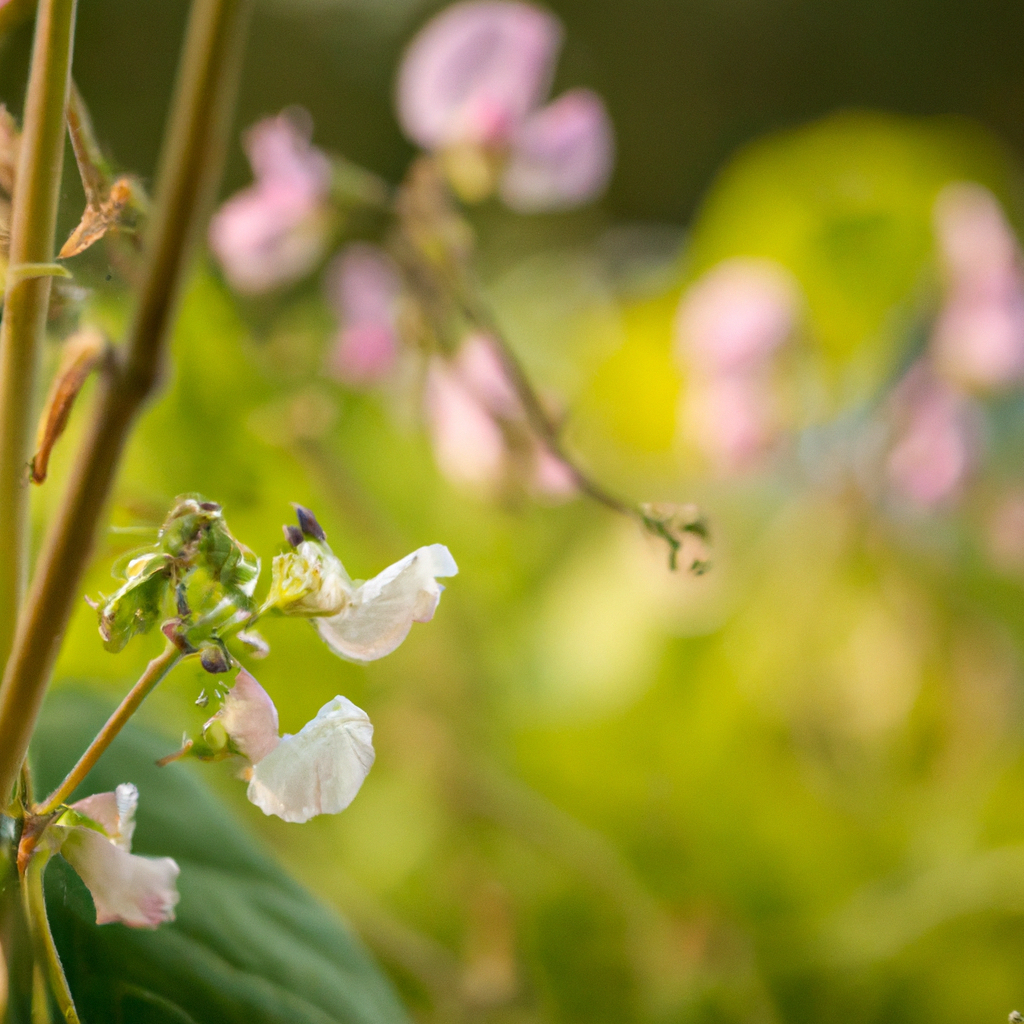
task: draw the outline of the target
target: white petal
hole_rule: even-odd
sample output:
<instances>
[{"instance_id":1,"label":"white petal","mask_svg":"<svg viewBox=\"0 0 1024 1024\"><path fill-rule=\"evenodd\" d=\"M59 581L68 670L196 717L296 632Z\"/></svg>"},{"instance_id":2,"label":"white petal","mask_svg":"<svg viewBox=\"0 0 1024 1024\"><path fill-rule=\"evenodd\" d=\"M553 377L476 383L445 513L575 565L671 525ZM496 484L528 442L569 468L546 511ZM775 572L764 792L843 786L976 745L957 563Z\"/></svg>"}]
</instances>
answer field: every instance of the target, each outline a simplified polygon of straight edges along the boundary
<instances>
[{"instance_id":1,"label":"white petal","mask_svg":"<svg viewBox=\"0 0 1024 1024\"><path fill-rule=\"evenodd\" d=\"M444 588L435 578L457 575L458 568L447 548L439 543L417 550L355 589L350 603L340 614L314 620L318 631L329 647L342 657L357 661L370 661L385 656L398 647L408 634L413 622L427 622L432 618Z\"/></svg>"},{"instance_id":2,"label":"white petal","mask_svg":"<svg viewBox=\"0 0 1024 1024\"><path fill-rule=\"evenodd\" d=\"M174 920L174 908L180 898L175 884L180 869L173 859L144 857L133 855L109 841L96 831L80 826L70 829L60 851L74 868L91 892L97 913L97 924L120 922L132 927L155 928L162 923Z\"/></svg>"},{"instance_id":3,"label":"white petal","mask_svg":"<svg viewBox=\"0 0 1024 1024\"><path fill-rule=\"evenodd\" d=\"M92 795L71 805L72 809L101 825L109 840L127 851L131 850L131 842L135 827L135 815L138 803L138 790L132 783L126 783L118 786L115 791Z\"/></svg>"},{"instance_id":4,"label":"white petal","mask_svg":"<svg viewBox=\"0 0 1024 1024\"><path fill-rule=\"evenodd\" d=\"M254 677L241 667L232 687L226 695L222 709L213 718L220 720L236 748L253 763L261 760L275 748L279 741L279 727L277 710L270 697Z\"/></svg>"},{"instance_id":5,"label":"white petal","mask_svg":"<svg viewBox=\"0 0 1024 1024\"><path fill-rule=\"evenodd\" d=\"M523 214L574 208L592 200L604 190L611 175L614 161L614 136L609 116L603 102L597 94L587 89L573 89L529 117L514 138L509 160L500 187L501 198L512 209Z\"/></svg>"},{"instance_id":6,"label":"white petal","mask_svg":"<svg viewBox=\"0 0 1024 1024\"><path fill-rule=\"evenodd\" d=\"M270 754L254 766L247 794L250 801L269 815L273 814L288 822L304 822L319 814L340 812L352 802L376 757L372 745L373 727L366 713L342 696L337 696L320 710L317 716L296 735L285 735Z\"/></svg>"}]
</instances>

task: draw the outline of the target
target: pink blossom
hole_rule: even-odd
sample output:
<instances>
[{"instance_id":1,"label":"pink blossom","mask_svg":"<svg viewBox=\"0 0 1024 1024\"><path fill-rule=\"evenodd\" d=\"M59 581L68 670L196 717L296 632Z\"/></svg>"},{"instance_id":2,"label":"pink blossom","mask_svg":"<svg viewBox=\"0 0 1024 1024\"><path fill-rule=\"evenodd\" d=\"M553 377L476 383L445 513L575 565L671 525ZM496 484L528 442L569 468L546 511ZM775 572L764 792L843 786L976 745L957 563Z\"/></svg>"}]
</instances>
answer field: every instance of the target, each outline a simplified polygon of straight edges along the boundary
<instances>
[{"instance_id":1,"label":"pink blossom","mask_svg":"<svg viewBox=\"0 0 1024 1024\"><path fill-rule=\"evenodd\" d=\"M394 368L399 350L398 313L401 296L401 283L397 269L383 250L370 244L354 243L332 262L324 277L328 299L341 324L329 358L329 370L340 382L359 387L372 385L386 378Z\"/></svg>"},{"instance_id":2,"label":"pink blossom","mask_svg":"<svg viewBox=\"0 0 1024 1024\"><path fill-rule=\"evenodd\" d=\"M971 388L992 389L1024 379L1024 285L1017 242L995 196L979 184L961 182L947 187L940 193L935 208L935 229L947 285L947 297L934 329L931 345L938 368L951 379Z\"/></svg>"},{"instance_id":3,"label":"pink blossom","mask_svg":"<svg viewBox=\"0 0 1024 1024\"><path fill-rule=\"evenodd\" d=\"M441 11L417 34L403 57L397 87L397 104L400 123L408 136L426 149L433 150L466 143L493 146L506 143L517 126L542 99L549 87L562 35L561 26L553 16L530 4L505 0L465 0Z\"/></svg>"},{"instance_id":4,"label":"pink blossom","mask_svg":"<svg viewBox=\"0 0 1024 1024\"><path fill-rule=\"evenodd\" d=\"M677 350L683 359L708 373L732 373L755 367L771 356L793 332L799 308L799 293L791 275L780 265L768 260L748 258L733 258L720 263L709 271L684 294L677 314L676 325Z\"/></svg>"},{"instance_id":5,"label":"pink blossom","mask_svg":"<svg viewBox=\"0 0 1024 1024\"><path fill-rule=\"evenodd\" d=\"M896 437L887 460L887 475L894 488L917 505L934 506L953 496L965 481L975 463L977 451L976 430L971 400L936 377L927 364L919 363L906 376L893 395L897 426Z\"/></svg>"},{"instance_id":6,"label":"pink blossom","mask_svg":"<svg viewBox=\"0 0 1024 1024\"><path fill-rule=\"evenodd\" d=\"M572 471L535 436L493 341L484 334L473 334L468 337L453 360L434 357L428 370L425 394L426 419L439 469L453 482L494 492L516 476L525 487L537 495L559 501L575 495L577 488ZM510 444L511 434L517 439L515 445Z\"/></svg>"},{"instance_id":7,"label":"pink blossom","mask_svg":"<svg viewBox=\"0 0 1024 1024\"><path fill-rule=\"evenodd\" d=\"M571 208L583 204L602 192L610 179L614 161L614 137L610 119L604 104L597 94L587 89L574 89L529 116L515 134L509 158L499 186L501 198L511 209L525 213Z\"/></svg>"},{"instance_id":8,"label":"pink blossom","mask_svg":"<svg viewBox=\"0 0 1024 1024\"><path fill-rule=\"evenodd\" d=\"M244 145L254 173L255 183L227 200L212 218L209 231L209 244L231 286L245 294L258 294L297 281L310 271L323 256L329 233L329 215L326 206L330 193L331 167L327 156L310 144L311 124L302 122L295 111L258 121L244 136Z\"/></svg>"},{"instance_id":9,"label":"pink blossom","mask_svg":"<svg viewBox=\"0 0 1024 1024\"><path fill-rule=\"evenodd\" d=\"M523 213L572 208L592 199L608 185L614 158L613 130L604 102L587 89L573 89L545 107L540 106L549 88L562 35L560 23L550 14L519 0L465 0L444 10L425 26L406 51L399 74L397 100L399 119L407 135L426 149L440 154L451 185L468 202L488 197L496 187L508 206Z\"/></svg>"},{"instance_id":10,"label":"pink blossom","mask_svg":"<svg viewBox=\"0 0 1024 1024\"><path fill-rule=\"evenodd\" d=\"M750 468L769 448L777 435L778 415L770 380L758 373L714 376L695 382L688 397L687 418L698 446L713 465L722 472L733 473Z\"/></svg>"}]
</instances>

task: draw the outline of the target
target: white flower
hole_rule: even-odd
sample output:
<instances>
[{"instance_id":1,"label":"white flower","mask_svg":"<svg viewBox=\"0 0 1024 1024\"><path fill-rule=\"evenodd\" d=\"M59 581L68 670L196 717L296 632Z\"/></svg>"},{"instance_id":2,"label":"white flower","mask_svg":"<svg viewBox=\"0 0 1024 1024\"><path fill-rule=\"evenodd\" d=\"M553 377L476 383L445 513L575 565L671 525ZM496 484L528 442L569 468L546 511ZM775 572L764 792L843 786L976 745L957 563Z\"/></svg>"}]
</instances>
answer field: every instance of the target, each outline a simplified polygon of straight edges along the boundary
<instances>
[{"instance_id":1,"label":"white flower","mask_svg":"<svg viewBox=\"0 0 1024 1024\"><path fill-rule=\"evenodd\" d=\"M72 805L70 821L77 821L84 817L96 823L103 831L81 824L57 824L53 829L60 842L60 852L77 872L91 892L96 910L98 924L120 922L132 927L152 928L174 919L174 908L180 898L175 885L180 869L172 858L151 858L134 855L130 852L138 794L135 785L123 784L115 792L95 795Z\"/></svg>"},{"instance_id":2,"label":"white flower","mask_svg":"<svg viewBox=\"0 0 1024 1024\"><path fill-rule=\"evenodd\" d=\"M436 579L454 575L459 571L446 546L437 544L421 547L368 581L353 581L328 545L322 529L308 510L297 507L302 527L286 527L286 534L296 550L274 557L271 590L260 612L275 610L287 615L314 617L319 634L336 654L347 659L361 662L379 659L395 650L407 636L413 623L431 621L444 587Z\"/></svg>"},{"instance_id":3,"label":"white flower","mask_svg":"<svg viewBox=\"0 0 1024 1024\"><path fill-rule=\"evenodd\" d=\"M220 711L207 724L218 721L226 731L231 747L251 762L245 776L249 779L248 799L269 815L275 815L288 822L304 822L321 813L338 813L352 802L374 762L373 728L366 713L342 696L337 696L295 735L278 736L278 718L275 706L258 682L242 668Z\"/></svg>"}]
</instances>

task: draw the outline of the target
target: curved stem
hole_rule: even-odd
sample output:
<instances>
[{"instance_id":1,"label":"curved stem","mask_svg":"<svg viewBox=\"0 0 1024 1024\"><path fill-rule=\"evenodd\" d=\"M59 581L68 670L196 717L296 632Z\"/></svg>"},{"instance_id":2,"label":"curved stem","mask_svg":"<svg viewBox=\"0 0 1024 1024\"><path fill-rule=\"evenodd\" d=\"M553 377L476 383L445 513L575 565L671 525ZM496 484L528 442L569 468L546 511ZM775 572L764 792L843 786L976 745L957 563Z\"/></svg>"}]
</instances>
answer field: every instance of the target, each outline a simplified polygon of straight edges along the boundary
<instances>
[{"instance_id":1,"label":"curved stem","mask_svg":"<svg viewBox=\"0 0 1024 1024\"><path fill-rule=\"evenodd\" d=\"M50 814L68 799L146 698L183 656L179 649L173 644L168 644L162 653L150 661L142 675L62 782L32 813L38 815Z\"/></svg>"},{"instance_id":2,"label":"curved stem","mask_svg":"<svg viewBox=\"0 0 1024 1024\"><path fill-rule=\"evenodd\" d=\"M24 591L28 564L28 464L31 453L35 383L49 304L52 277L18 275L17 267L52 264L57 211L63 162L65 110L70 79L76 0L40 0L13 200L9 262L0 335L0 538L0 664L6 661L12 646L16 620ZM10 786L0 785L0 801L6 801Z\"/></svg>"},{"instance_id":3,"label":"curved stem","mask_svg":"<svg viewBox=\"0 0 1024 1024\"><path fill-rule=\"evenodd\" d=\"M148 227L140 297L121 360L102 385L81 455L77 458L65 497L47 536L17 630L0 689L0 794L8 794L26 753L52 667L90 555L96 531L135 415L158 383L166 341L174 320L178 297L220 175L241 62L242 48L251 0L194 0L174 102L158 174L153 216Z\"/></svg>"}]
</instances>

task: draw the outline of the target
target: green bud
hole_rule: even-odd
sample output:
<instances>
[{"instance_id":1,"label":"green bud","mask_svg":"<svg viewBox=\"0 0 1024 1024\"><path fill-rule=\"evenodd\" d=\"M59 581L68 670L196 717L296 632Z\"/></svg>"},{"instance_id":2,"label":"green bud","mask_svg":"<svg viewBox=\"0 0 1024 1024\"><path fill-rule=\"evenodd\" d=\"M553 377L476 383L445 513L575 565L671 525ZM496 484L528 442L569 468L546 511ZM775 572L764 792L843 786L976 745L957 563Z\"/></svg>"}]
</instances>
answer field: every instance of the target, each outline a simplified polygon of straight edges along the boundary
<instances>
[{"instance_id":1,"label":"green bud","mask_svg":"<svg viewBox=\"0 0 1024 1024\"><path fill-rule=\"evenodd\" d=\"M214 717L205 726L203 732L203 738L213 754L226 752L229 744L229 737L227 731L221 721Z\"/></svg>"}]
</instances>

